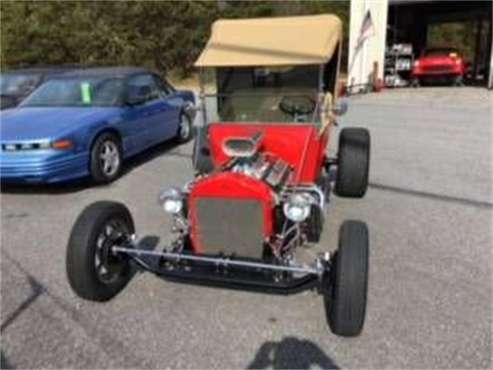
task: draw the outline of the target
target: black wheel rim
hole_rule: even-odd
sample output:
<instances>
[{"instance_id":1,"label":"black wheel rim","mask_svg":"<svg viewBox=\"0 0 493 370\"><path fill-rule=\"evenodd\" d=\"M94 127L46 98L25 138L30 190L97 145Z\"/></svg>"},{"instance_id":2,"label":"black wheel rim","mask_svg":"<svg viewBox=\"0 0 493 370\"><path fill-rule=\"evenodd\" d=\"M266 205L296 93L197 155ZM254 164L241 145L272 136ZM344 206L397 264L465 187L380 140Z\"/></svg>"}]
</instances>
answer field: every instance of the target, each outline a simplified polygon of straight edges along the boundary
<instances>
[{"instance_id":1,"label":"black wheel rim","mask_svg":"<svg viewBox=\"0 0 493 370\"><path fill-rule=\"evenodd\" d=\"M124 271L128 261L127 257L121 254L117 254L113 252L112 247L129 236L130 228L124 220L113 218L115 219L109 219L102 227L96 239L96 247L94 261L94 266L97 277L102 283L109 284L115 282L121 275Z\"/></svg>"}]
</instances>

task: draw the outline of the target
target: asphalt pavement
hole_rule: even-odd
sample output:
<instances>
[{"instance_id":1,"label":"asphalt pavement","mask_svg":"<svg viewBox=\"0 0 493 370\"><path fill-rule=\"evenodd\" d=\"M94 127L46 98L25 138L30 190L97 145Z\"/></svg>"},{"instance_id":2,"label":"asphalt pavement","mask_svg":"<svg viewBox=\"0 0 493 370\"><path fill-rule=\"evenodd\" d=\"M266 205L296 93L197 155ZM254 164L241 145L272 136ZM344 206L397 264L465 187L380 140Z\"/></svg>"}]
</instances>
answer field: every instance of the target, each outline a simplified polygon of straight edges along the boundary
<instances>
[{"instance_id":1,"label":"asphalt pavement","mask_svg":"<svg viewBox=\"0 0 493 370\"><path fill-rule=\"evenodd\" d=\"M170 241L169 220L157 204L158 190L174 185L181 185L192 177L191 144L180 146L163 144L130 161L122 177L110 186L94 187L84 182L66 186L35 187L11 186L1 189L1 340L2 368L378 368L492 368L492 248L493 244L492 147L493 134L492 93L480 88L425 88L397 90L351 98L349 111L331 137L331 151L335 151L339 129L352 125L369 127L372 137L370 188L364 200L350 200L332 197L322 243L311 252L336 248L338 227L346 218L366 221L370 230L370 278L367 318L363 334L351 339L335 337L327 328L321 297L311 291L291 296L274 296L169 283L147 273L137 274L123 292L107 304L82 301L70 290L65 274L65 251L70 229L81 210L93 201L106 199L124 202L132 211L138 232L151 244Z\"/></svg>"}]
</instances>

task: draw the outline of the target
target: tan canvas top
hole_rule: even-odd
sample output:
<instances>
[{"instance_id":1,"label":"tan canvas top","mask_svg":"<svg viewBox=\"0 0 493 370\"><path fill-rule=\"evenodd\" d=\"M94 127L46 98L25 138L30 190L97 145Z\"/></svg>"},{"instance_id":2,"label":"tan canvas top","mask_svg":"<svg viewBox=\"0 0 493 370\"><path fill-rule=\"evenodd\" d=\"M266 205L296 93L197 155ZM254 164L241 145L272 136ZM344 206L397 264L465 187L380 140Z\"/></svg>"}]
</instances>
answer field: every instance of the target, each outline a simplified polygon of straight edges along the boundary
<instances>
[{"instance_id":1,"label":"tan canvas top","mask_svg":"<svg viewBox=\"0 0 493 370\"><path fill-rule=\"evenodd\" d=\"M242 66L275 66L321 64L326 63L333 55L338 42L342 37L342 23L336 15L323 14L325 15L229 20L218 20L213 24L211 37L195 64L199 67Z\"/></svg>"}]
</instances>

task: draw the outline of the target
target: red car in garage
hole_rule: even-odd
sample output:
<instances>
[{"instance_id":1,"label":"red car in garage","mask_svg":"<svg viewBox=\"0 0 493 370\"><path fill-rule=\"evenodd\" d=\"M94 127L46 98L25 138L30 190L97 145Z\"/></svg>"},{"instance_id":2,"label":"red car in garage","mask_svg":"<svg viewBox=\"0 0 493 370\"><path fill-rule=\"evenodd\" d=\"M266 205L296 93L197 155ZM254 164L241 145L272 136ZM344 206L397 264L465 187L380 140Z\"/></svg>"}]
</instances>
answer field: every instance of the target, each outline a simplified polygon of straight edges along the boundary
<instances>
[{"instance_id":1,"label":"red car in garage","mask_svg":"<svg viewBox=\"0 0 493 370\"><path fill-rule=\"evenodd\" d=\"M425 50L420 58L415 61L412 73L413 81L413 86L417 87L424 82L441 82L445 81L450 82L457 86L461 86L463 84L463 80L466 70L466 65L463 58L460 55L457 49L448 47L443 48L430 48Z\"/></svg>"}]
</instances>

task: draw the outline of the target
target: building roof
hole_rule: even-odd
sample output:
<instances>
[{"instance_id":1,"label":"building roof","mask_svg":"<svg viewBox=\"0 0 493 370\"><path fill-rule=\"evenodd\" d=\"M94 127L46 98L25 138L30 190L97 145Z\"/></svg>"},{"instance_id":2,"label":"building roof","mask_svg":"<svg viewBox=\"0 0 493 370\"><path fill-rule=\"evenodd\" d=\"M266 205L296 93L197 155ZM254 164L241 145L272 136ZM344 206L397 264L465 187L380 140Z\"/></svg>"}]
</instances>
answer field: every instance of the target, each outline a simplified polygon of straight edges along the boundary
<instances>
[{"instance_id":1,"label":"building roof","mask_svg":"<svg viewBox=\"0 0 493 370\"><path fill-rule=\"evenodd\" d=\"M244 66L278 66L323 64L330 60L339 42L342 38L342 21L335 15L324 14L320 15L268 18L241 19L237 20L218 20L213 25L210 39L195 64L199 67Z\"/></svg>"}]
</instances>

